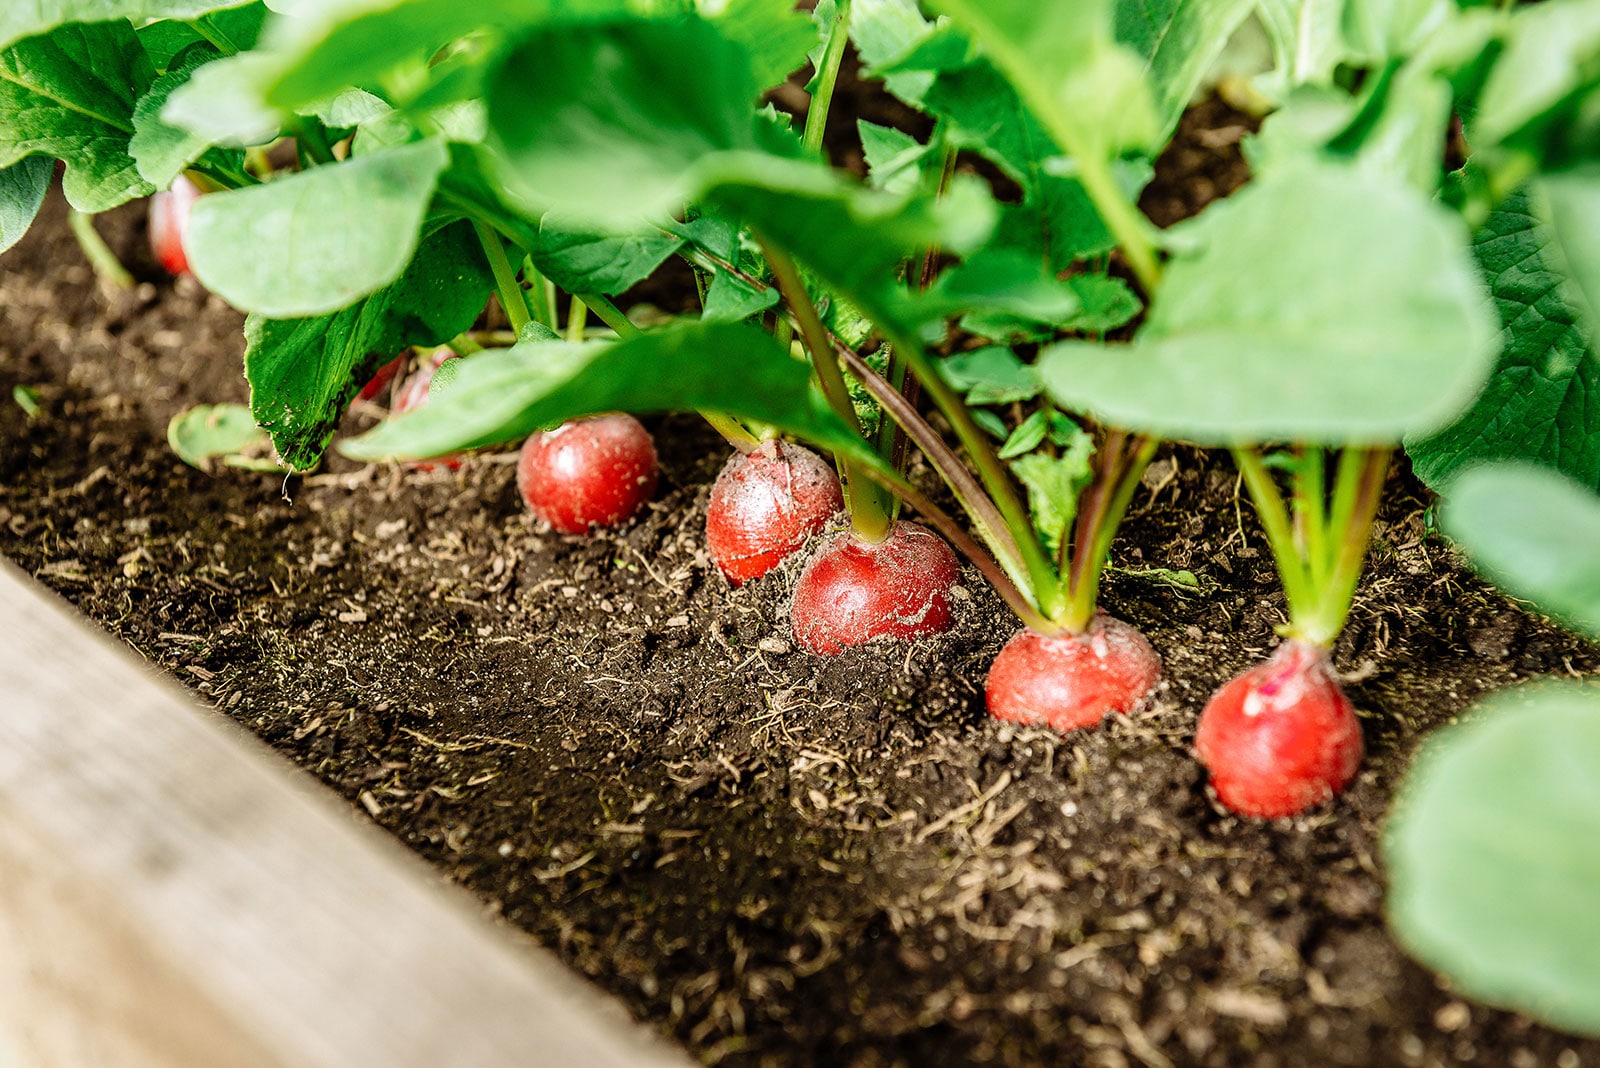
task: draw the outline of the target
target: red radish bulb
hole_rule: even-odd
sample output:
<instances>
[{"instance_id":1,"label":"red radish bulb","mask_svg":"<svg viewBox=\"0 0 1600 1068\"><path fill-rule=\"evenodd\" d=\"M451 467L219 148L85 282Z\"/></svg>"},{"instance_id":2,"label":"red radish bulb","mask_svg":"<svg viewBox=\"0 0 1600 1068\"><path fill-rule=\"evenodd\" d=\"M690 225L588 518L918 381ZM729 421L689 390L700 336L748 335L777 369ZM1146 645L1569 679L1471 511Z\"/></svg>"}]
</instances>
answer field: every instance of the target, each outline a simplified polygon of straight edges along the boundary
<instances>
[{"instance_id":1,"label":"red radish bulb","mask_svg":"<svg viewBox=\"0 0 1600 1068\"><path fill-rule=\"evenodd\" d=\"M184 243L192 205L202 194L200 189L185 176L181 175L174 180L170 190L157 192L150 197L148 216L149 239L153 253L164 270L175 276L190 273Z\"/></svg>"},{"instance_id":2,"label":"red radish bulb","mask_svg":"<svg viewBox=\"0 0 1600 1068\"><path fill-rule=\"evenodd\" d=\"M426 404L434 377L440 367L448 361L460 358L458 354L446 348L437 349L409 378L404 380L396 393L392 407L392 415L402 415L420 408ZM440 465L451 471L459 470L462 462L458 454L439 458L435 462L415 461L405 464L409 470L428 472Z\"/></svg>"},{"instance_id":3,"label":"red radish bulb","mask_svg":"<svg viewBox=\"0 0 1600 1068\"><path fill-rule=\"evenodd\" d=\"M951 548L941 539L920 525L900 520L882 543L868 544L849 532L833 538L808 562L797 583L792 610L793 633L799 645L817 654L834 655L848 647L878 640L911 639L947 631L952 621L952 589L959 581L959 564Z\"/></svg>"},{"instance_id":4,"label":"red radish bulb","mask_svg":"<svg viewBox=\"0 0 1600 1068\"><path fill-rule=\"evenodd\" d=\"M659 465L649 433L634 417L624 414L608 414L567 422L553 430L534 434L522 447L517 470L517 486L528 508L562 534L585 533L591 526L611 527L629 520L656 491Z\"/></svg>"},{"instance_id":5,"label":"red radish bulb","mask_svg":"<svg viewBox=\"0 0 1600 1068\"><path fill-rule=\"evenodd\" d=\"M830 517L844 507L838 476L833 467L814 452L773 438L749 453L735 454L724 467L712 487L707 514L707 544L710 557L734 587L766 574L823 528Z\"/></svg>"},{"instance_id":6,"label":"red radish bulb","mask_svg":"<svg viewBox=\"0 0 1600 1068\"><path fill-rule=\"evenodd\" d=\"M1219 798L1228 809L1243 815L1264 818L1294 815L1330 799L1353 780L1363 755L1362 732L1351 703L1331 673L1327 650L1291 639L1283 643L1266 662L1239 674L1215 693L1201 714L1195 740L1196 757L1207 767Z\"/></svg>"},{"instance_id":7,"label":"red radish bulb","mask_svg":"<svg viewBox=\"0 0 1600 1068\"><path fill-rule=\"evenodd\" d=\"M1000 720L1022 724L1047 726L1063 732L1096 725L1111 713L1128 712L1143 702L1161 678L1161 660L1143 634L1130 624L1099 612L1085 633L1046 636L1024 628L1009 641L992 664L986 686L986 702L990 714Z\"/></svg>"},{"instance_id":8,"label":"red radish bulb","mask_svg":"<svg viewBox=\"0 0 1600 1068\"><path fill-rule=\"evenodd\" d=\"M407 358L407 354L403 353L381 367L360 391L358 399L366 401L376 398L403 370Z\"/></svg>"}]
</instances>

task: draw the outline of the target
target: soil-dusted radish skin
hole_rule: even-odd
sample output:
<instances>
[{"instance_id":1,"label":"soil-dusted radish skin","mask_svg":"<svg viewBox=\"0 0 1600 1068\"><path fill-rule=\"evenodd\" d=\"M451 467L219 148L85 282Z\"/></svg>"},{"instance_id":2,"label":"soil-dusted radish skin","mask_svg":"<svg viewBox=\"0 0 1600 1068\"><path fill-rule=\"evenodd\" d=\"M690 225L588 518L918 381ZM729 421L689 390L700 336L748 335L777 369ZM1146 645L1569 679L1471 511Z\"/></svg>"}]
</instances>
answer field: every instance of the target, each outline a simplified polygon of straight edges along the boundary
<instances>
[{"instance_id":1,"label":"soil-dusted radish skin","mask_svg":"<svg viewBox=\"0 0 1600 1068\"><path fill-rule=\"evenodd\" d=\"M525 504L560 533L583 534L593 526L610 527L628 521L655 492L658 479L658 459L648 432L634 417L625 414L610 414L573 421L530 437L522 448L517 469L517 484Z\"/></svg>"},{"instance_id":2,"label":"soil-dusted radish skin","mask_svg":"<svg viewBox=\"0 0 1600 1068\"><path fill-rule=\"evenodd\" d=\"M175 276L190 273L183 244L193 203L202 195L200 189L186 177L181 175L173 181L170 190L158 192L151 196L148 208L148 229L152 252L164 270Z\"/></svg>"},{"instance_id":3,"label":"soil-dusted radish skin","mask_svg":"<svg viewBox=\"0 0 1600 1068\"><path fill-rule=\"evenodd\" d=\"M830 517L844 507L836 470L817 454L805 448L773 439L748 454L735 454L722 469L711 490L707 516L707 545L711 558L734 587L764 575L823 528Z\"/></svg>"},{"instance_id":4,"label":"soil-dusted radish skin","mask_svg":"<svg viewBox=\"0 0 1600 1068\"><path fill-rule=\"evenodd\" d=\"M1218 690L1201 714L1195 741L1196 755L1209 772L1220 801L1233 812L1265 819L1293 815L1331 799L1354 778L1364 752L1361 730L1350 701L1332 676L1326 650L1290 639L1282 644L1268 661L1244 672Z\"/></svg>"},{"instance_id":5,"label":"soil-dusted radish skin","mask_svg":"<svg viewBox=\"0 0 1600 1068\"><path fill-rule=\"evenodd\" d=\"M936 535L916 523L896 522L889 536L881 544L867 544L848 532L830 540L804 568L796 587L792 613L794 637L802 647L822 655L835 655L848 647L878 640L910 639L941 633L952 624L952 589L959 581L959 564L951 548Z\"/></svg>"},{"instance_id":6,"label":"soil-dusted radish skin","mask_svg":"<svg viewBox=\"0 0 1600 1068\"><path fill-rule=\"evenodd\" d=\"M1133 625L1099 612L1086 634L1046 636L1025 628L1006 644L991 666L985 691L989 713L1000 720L1029 725L1045 725L1062 732L1094 726L1113 713L1126 713L1141 704L1161 679L1161 661L1148 641Z\"/></svg>"}]
</instances>

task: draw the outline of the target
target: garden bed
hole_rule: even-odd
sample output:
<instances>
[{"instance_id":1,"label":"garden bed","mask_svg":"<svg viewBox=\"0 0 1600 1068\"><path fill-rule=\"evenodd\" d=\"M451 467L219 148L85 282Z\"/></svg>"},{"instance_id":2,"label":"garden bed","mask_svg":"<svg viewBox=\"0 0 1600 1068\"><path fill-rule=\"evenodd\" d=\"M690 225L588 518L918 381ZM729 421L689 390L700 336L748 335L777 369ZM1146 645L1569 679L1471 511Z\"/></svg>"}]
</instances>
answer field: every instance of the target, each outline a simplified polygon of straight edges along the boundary
<instances>
[{"instance_id":1,"label":"garden bed","mask_svg":"<svg viewBox=\"0 0 1600 1068\"><path fill-rule=\"evenodd\" d=\"M953 633L941 639L816 658L794 651L785 611L792 570L732 591L708 564L702 541L706 493L727 451L695 418L656 419L663 488L643 518L615 535L573 539L544 533L521 511L506 458L480 457L457 473L357 467L339 460L312 478L208 477L177 462L162 440L167 418L190 404L243 399L238 315L191 283L162 281L141 248L142 204L99 219L112 246L145 281L134 293L106 295L80 258L54 193L39 227L0 264L0 392L32 386L40 411L0 405L0 551L306 769L703 1061L732 1064L1444 1064L1600 1064L1600 1047L1462 999L1402 954L1383 924L1379 837L1393 789L1420 740L1482 693L1528 675L1600 671L1600 652L1522 612L1472 576L1429 531L1427 494L1402 472L1390 481L1368 574L1335 660L1363 717L1369 756L1359 779L1340 800L1301 819L1266 824L1229 816L1210 802L1188 744L1204 696L1269 649L1284 606L1266 546L1226 462L1182 448L1162 452L1132 508L1106 589L1107 605L1151 636L1169 676L1147 711L1071 737L996 725L982 714L983 671L1015 623L971 571ZM1156 218L1191 212L1233 164L1229 133L1214 122L1186 139L1190 166L1151 193ZM1199 590L1164 585L1157 568L1192 571Z\"/></svg>"}]
</instances>

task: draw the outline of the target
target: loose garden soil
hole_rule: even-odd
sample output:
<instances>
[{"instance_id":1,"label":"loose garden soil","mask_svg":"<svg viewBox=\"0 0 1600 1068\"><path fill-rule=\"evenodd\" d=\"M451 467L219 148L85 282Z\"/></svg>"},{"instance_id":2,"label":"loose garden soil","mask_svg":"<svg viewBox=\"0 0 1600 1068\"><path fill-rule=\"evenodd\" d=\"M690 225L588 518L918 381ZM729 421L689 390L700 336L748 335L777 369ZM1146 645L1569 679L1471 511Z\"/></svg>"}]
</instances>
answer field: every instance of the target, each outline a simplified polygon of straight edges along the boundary
<instances>
[{"instance_id":1,"label":"loose garden soil","mask_svg":"<svg viewBox=\"0 0 1600 1068\"><path fill-rule=\"evenodd\" d=\"M655 418L663 488L643 518L614 535L555 537L522 512L508 456L477 457L457 473L359 467L337 459L313 477L209 476L182 465L163 443L166 420L190 404L242 399L240 317L191 281L161 279L142 244L143 204L100 217L100 229L143 281L131 294L103 291L70 236L55 193L40 226L0 262L0 399L21 384L38 391L38 415L0 400L0 552L320 779L484 902L706 1062L736 1065L1419 1065L1600 1066L1600 1047L1463 999L1401 952L1382 921L1381 822L1417 744L1483 693L1529 675L1600 672L1600 652L1517 608L1475 578L1429 528L1429 496L1402 470L1392 475L1369 570L1336 662L1364 719L1369 758L1346 796L1305 818L1266 824L1230 817L1211 802L1189 749L1195 718L1211 689L1270 650L1284 606L1264 542L1225 456L1168 448L1152 468L1116 551L1105 604L1144 629L1165 660L1169 678L1147 710L1068 737L989 722L981 705L985 668L1016 624L970 571L955 632L936 641L874 647L823 660L795 651L785 616L794 568L732 591L709 565L703 543L704 503L727 450L693 417ZM1165 223L1239 182L1238 124L1215 104L1195 111L1144 206ZM1199 589L1168 586L1157 568L1192 571Z\"/></svg>"}]
</instances>

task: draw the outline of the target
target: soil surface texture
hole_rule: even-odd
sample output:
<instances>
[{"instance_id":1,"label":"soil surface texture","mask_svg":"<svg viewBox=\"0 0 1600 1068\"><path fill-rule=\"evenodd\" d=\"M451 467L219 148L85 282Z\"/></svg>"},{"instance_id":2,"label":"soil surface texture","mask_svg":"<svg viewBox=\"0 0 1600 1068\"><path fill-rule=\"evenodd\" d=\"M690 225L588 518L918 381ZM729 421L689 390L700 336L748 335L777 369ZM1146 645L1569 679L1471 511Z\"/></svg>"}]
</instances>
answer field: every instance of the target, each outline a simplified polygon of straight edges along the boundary
<instances>
[{"instance_id":1,"label":"soil surface texture","mask_svg":"<svg viewBox=\"0 0 1600 1068\"><path fill-rule=\"evenodd\" d=\"M201 473L178 462L163 441L168 418L192 404L243 400L241 318L191 281L162 278L142 242L142 203L96 220L142 283L130 294L104 291L73 242L56 192L35 232L0 262L0 552L283 753L704 1062L737 1065L1417 1066L1468 1063L1515 1068L1600 1066L1600 1047L1461 997L1401 952L1383 922L1382 820L1416 746L1483 693L1527 676L1600 672L1600 652L1526 613L1475 578L1430 530L1428 496L1402 468L1392 473L1367 576L1335 661L1362 716L1369 756L1346 795L1304 818L1266 823L1230 817L1212 802L1190 748L1196 716L1211 690L1270 651L1285 606L1265 543L1227 457L1168 447L1152 467L1116 549L1105 607L1143 629L1165 661L1167 678L1146 710L1070 736L1001 726L983 713L984 672L1017 624L971 570L949 636L819 658L796 651L785 612L798 566L731 590L704 553L705 502L727 450L693 417L649 419L664 465L658 498L626 529L592 537L555 536L525 513L514 489L513 454L473 457L457 472L355 466L339 459L309 478ZM1194 112L1144 205L1165 224L1243 180L1236 144L1246 128L1214 104ZM36 415L9 400L17 385L36 391ZM1161 569L1191 571L1198 588L1170 585ZM363 404L350 417L358 429L382 413Z\"/></svg>"}]
</instances>

